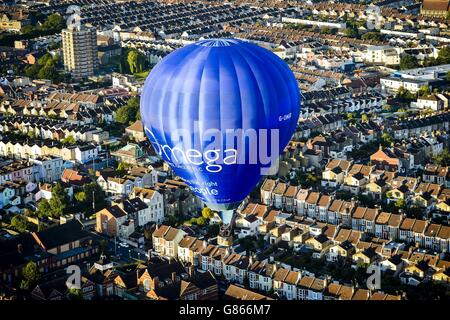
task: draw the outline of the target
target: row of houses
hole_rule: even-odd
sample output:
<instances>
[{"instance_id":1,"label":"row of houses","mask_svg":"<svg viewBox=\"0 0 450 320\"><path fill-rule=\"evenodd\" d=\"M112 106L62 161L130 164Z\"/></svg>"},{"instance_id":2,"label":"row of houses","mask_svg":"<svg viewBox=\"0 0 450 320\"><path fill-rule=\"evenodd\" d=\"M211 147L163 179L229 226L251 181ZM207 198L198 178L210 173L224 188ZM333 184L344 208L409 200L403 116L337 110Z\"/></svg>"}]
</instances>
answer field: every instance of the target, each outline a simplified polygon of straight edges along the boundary
<instances>
[{"instance_id":1,"label":"row of houses","mask_svg":"<svg viewBox=\"0 0 450 320\"><path fill-rule=\"evenodd\" d=\"M346 201L338 199L331 195L324 194L307 189L299 189L293 186L281 185L272 180L266 180L261 189L261 195L265 208L260 215L262 219L259 224L264 224L264 217L270 214L269 207L282 208L283 212L279 213L291 216L293 212L296 216L304 216L335 225L339 225L378 236L385 239L395 239L409 242L418 243L422 246L436 250L449 249L449 226L435 224L425 220L419 220L414 230L415 219L407 218L400 214L384 212L379 208L369 208L358 205L357 200ZM426 182L416 187L417 193L416 203L420 203L420 199L424 197L424 193L434 187ZM398 184L405 186L409 183L414 183L414 181L402 180L396 180ZM446 190L443 196L447 196ZM440 194L438 190L436 197Z\"/></svg>"},{"instance_id":2,"label":"row of houses","mask_svg":"<svg viewBox=\"0 0 450 320\"><path fill-rule=\"evenodd\" d=\"M264 294L272 292L274 296L283 299L296 300L358 299L361 292L356 294L357 290L351 286L344 286L326 277L317 277L305 271L293 270L290 266L267 260L259 261L251 255L245 255L234 252L229 248L221 247L188 235L182 230L163 225L153 232L153 242L154 250L160 255L175 258L187 265L196 267L201 270L208 271L218 277L222 277L228 282L241 286L245 284L249 290ZM348 296L345 297L335 293L340 290L346 291ZM367 295L366 299L370 298L369 292L365 289ZM400 299L392 296L391 298Z\"/></svg>"},{"instance_id":3,"label":"row of houses","mask_svg":"<svg viewBox=\"0 0 450 320\"><path fill-rule=\"evenodd\" d=\"M15 132L17 131L38 138L46 140L62 140L71 136L75 141L84 142L91 142L100 144L109 139L109 133L100 128L97 128L93 126L82 126L66 123L65 121L46 118L28 117L7 117L0 120L0 131L6 134L9 132Z\"/></svg>"},{"instance_id":4,"label":"row of houses","mask_svg":"<svg viewBox=\"0 0 450 320\"><path fill-rule=\"evenodd\" d=\"M444 131L448 131L450 128L450 112L446 111L439 111L429 115L419 116L411 118L408 118L402 121L399 121L390 126L389 129L395 139L408 139L411 137L418 137L424 135L426 135L431 132L440 130Z\"/></svg>"},{"instance_id":5,"label":"row of houses","mask_svg":"<svg viewBox=\"0 0 450 320\"><path fill-rule=\"evenodd\" d=\"M7 139L2 139L0 142L0 156L11 158L26 159L48 156L53 156L62 158L64 161L68 161L74 163L84 164L88 162L91 162L98 157L101 146L87 143L81 143L74 145L64 145L58 141L50 140L19 139L15 141Z\"/></svg>"}]
</instances>

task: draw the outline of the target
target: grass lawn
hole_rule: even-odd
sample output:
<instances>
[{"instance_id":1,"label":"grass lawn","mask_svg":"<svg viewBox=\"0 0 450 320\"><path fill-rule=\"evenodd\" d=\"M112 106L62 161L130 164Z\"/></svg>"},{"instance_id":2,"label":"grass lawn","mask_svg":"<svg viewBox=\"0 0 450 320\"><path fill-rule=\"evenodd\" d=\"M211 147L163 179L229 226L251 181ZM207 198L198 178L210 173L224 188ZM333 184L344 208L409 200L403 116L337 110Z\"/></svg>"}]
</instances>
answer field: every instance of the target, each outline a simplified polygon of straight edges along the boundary
<instances>
[{"instance_id":1,"label":"grass lawn","mask_svg":"<svg viewBox=\"0 0 450 320\"><path fill-rule=\"evenodd\" d=\"M148 75L150 71L151 70L147 70L139 73L135 73L134 75L136 79L136 80L140 81L141 80L145 80Z\"/></svg>"}]
</instances>

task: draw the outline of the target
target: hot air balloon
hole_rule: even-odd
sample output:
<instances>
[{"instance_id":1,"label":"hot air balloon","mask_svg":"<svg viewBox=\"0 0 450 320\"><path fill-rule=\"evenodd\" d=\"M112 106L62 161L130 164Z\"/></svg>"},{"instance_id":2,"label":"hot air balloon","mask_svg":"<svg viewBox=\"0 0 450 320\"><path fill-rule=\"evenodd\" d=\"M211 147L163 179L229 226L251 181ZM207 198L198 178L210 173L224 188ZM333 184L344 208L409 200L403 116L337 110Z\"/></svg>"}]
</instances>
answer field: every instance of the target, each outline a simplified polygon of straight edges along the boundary
<instances>
[{"instance_id":1,"label":"hot air balloon","mask_svg":"<svg viewBox=\"0 0 450 320\"><path fill-rule=\"evenodd\" d=\"M231 223L233 212L248 195L258 182L266 169L274 164L296 130L300 109L300 95L296 79L286 63L270 51L254 44L236 39L209 39L199 41L176 50L168 55L154 67L145 82L141 95L140 111L144 129L155 150L190 187L195 194L211 209L218 211L225 225Z\"/></svg>"}]
</instances>

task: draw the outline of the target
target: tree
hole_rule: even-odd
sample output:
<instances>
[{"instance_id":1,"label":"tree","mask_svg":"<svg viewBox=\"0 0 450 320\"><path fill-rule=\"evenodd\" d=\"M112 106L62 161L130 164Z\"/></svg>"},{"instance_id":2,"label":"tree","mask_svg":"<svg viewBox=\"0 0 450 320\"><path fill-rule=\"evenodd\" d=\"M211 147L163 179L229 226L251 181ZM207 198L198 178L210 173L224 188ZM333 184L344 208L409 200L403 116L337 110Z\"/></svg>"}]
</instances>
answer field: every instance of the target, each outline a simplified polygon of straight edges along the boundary
<instances>
[{"instance_id":1,"label":"tree","mask_svg":"<svg viewBox=\"0 0 450 320\"><path fill-rule=\"evenodd\" d=\"M84 191L76 192L74 196L77 201L81 203L85 203L87 199L86 194Z\"/></svg>"},{"instance_id":2,"label":"tree","mask_svg":"<svg viewBox=\"0 0 450 320\"><path fill-rule=\"evenodd\" d=\"M431 93L430 87L426 85L422 86L421 86L418 91L418 95L421 96L429 96Z\"/></svg>"},{"instance_id":3,"label":"tree","mask_svg":"<svg viewBox=\"0 0 450 320\"><path fill-rule=\"evenodd\" d=\"M30 226L30 224L26 218L20 215L15 215L11 220L11 226L19 232L22 233L26 231L27 231Z\"/></svg>"},{"instance_id":4,"label":"tree","mask_svg":"<svg viewBox=\"0 0 450 320\"><path fill-rule=\"evenodd\" d=\"M397 200L395 204L395 207L398 209L402 209L403 211L406 207L406 202L405 200L400 198L400 199Z\"/></svg>"},{"instance_id":5,"label":"tree","mask_svg":"<svg viewBox=\"0 0 450 320\"><path fill-rule=\"evenodd\" d=\"M392 111L392 106L391 106L388 104L387 104L383 106L382 109L383 111L390 112Z\"/></svg>"},{"instance_id":6,"label":"tree","mask_svg":"<svg viewBox=\"0 0 450 320\"><path fill-rule=\"evenodd\" d=\"M48 200L46 199L42 199L39 203L38 205L37 214L39 218L51 216L51 212L52 210Z\"/></svg>"},{"instance_id":7,"label":"tree","mask_svg":"<svg viewBox=\"0 0 450 320\"><path fill-rule=\"evenodd\" d=\"M206 218L202 217L198 217L196 220L196 224L200 226L204 226L206 224L207 220Z\"/></svg>"},{"instance_id":8,"label":"tree","mask_svg":"<svg viewBox=\"0 0 450 320\"><path fill-rule=\"evenodd\" d=\"M138 73L143 71L145 58L144 58L143 54L138 51L134 49L129 51L127 56L127 60L129 67L131 73Z\"/></svg>"},{"instance_id":9,"label":"tree","mask_svg":"<svg viewBox=\"0 0 450 320\"><path fill-rule=\"evenodd\" d=\"M116 111L116 116L115 118L116 122L123 124L128 124L135 121L136 119L136 111L129 107L129 106L126 105L121 107Z\"/></svg>"},{"instance_id":10,"label":"tree","mask_svg":"<svg viewBox=\"0 0 450 320\"><path fill-rule=\"evenodd\" d=\"M361 115L361 120L362 122L366 122L367 123L369 119L367 113L366 115L365 113Z\"/></svg>"},{"instance_id":11,"label":"tree","mask_svg":"<svg viewBox=\"0 0 450 320\"><path fill-rule=\"evenodd\" d=\"M359 34L357 30L358 29L352 28L346 28L344 32L345 36L353 38L358 38Z\"/></svg>"},{"instance_id":12,"label":"tree","mask_svg":"<svg viewBox=\"0 0 450 320\"><path fill-rule=\"evenodd\" d=\"M48 53L46 53L40 58L38 60L34 65L29 66L25 68L25 75L33 79L39 78L40 79L48 79L55 82L60 81L62 77L57 71L56 67L60 57L56 56L54 57Z\"/></svg>"},{"instance_id":13,"label":"tree","mask_svg":"<svg viewBox=\"0 0 450 320\"><path fill-rule=\"evenodd\" d=\"M434 159L436 163L442 166L450 166L450 153L448 149L444 149L440 154L435 157L435 159Z\"/></svg>"},{"instance_id":14,"label":"tree","mask_svg":"<svg viewBox=\"0 0 450 320\"><path fill-rule=\"evenodd\" d=\"M91 212L91 207L92 209L92 214L93 212L92 203L94 203L95 208L96 212L106 207L106 200L104 191L101 188L96 182L92 182L84 185L83 188L86 198L85 202L89 209L87 212Z\"/></svg>"},{"instance_id":15,"label":"tree","mask_svg":"<svg viewBox=\"0 0 450 320\"><path fill-rule=\"evenodd\" d=\"M450 64L450 47L448 46L444 46L444 47L440 49L438 55L437 60L437 64Z\"/></svg>"},{"instance_id":16,"label":"tree","mask_svg":"<svg viewBox=\"0 0 450 320\"><path fill-rule=\"evenodd\" d=\"M370 40L381 41L382 39L381 34L378 32L372 31L370 32L366 32L368 33L363 34L361 38L365 40Z\"/></svg>"},{"instance_id":17,"label":"tree","mask_svg":"<svg viewBox=\"0 0 450 320\"><path fill-rule=\"evenodd\" d=\"M125 162L120 162L118 165L116 172L116 173L118 176L122 176L126 174L127 172L128 164L124 163Z\"/></svg>"},{"instance_id":18,"label":"tree","mask_svg":"<svg viewBox=\"0 0 450 320\"><path fill-rule=\"evenodd\" d=\"M83 293L81 289L75 288L71 288L68 295L70 300L83 300Z\"/></svg>"},{"instance_id":19,"label":"tree","mask_svg":"<svg viewBox=\"0 0 450 320\"><path fill-rule=\"evenodd\" d=\"M387 132L384 132L381 137L383 144L383 146L391 146L393 144L394 140L392 136Z\"/></svg>"},{"instance_id":20,"label":"tree","mask_svg":"<svg viewBox=\"0 0 450 320\"><path fill-rule=\"evenodd\" d=\"M324 27L319 31L323 34L331 34L333 33L331 28L327 27Z\"/></svg>"},{"instance_id":21,"label":"tree","mask_svg":"<svg viewBox=\"0 0 450 320\"><path fill-rule=\"evenodd\" d=\"M64 189L60 183L58 181L52 188L52 196L50 200L49 199L49 203L51 210L51 216L54 218L59 218L64 212L66 208L69 204L69 202L66 191Z\"/></svg>"},{"instance_id":22,"label":"tree","mask_svg":"<svg viewBox=\"0 0 450 320\"><path fill-rule=\"evenodd\" d=\"M84 209L86 213L94 213L94 209L92 203L94 202L95 211L98 211L106 207L106 201L104 192L96 182L92 182L83 185L83 190L76 193L74 196L77 201Z\"/></svg>"},{"instance_id":23,"label":"tree","mask_svg":"<svg viewBox=\"0 0 450 320\"><path fill-rule=\"evenodd\" d=\"M419 65L416 57L413 56L408 54L406 54L402 56L400 60L400 69L403 70L408 69L412 69L418 67Z\"/></svg>"},{"instance_id":24,"label":"tree","mask_svg":"<svg viewBox=\"0 0 450 320\"><path fill-rule=\"evenodd\" d=\"M24 290L30 290L33 286L37 284L41 277L39 270L35 262L31 261L27 263L27 265L23 268L22 273L22 280L20 284L20 288Z\"/></svg>"},{"instance_id":25,"label":"tree","mask_svg":"<svg viewBox=\"0 0 450 320\"><path fill-rule=\"evenodd\" d=\"M131 123L135 121L139 118L140 120L140 98L138 97L131 97L127 102L127 104L119 108L116 112L116 117L115 119L118 123L127 124Z\"/></svg>"},{"instance_id":26,"label":"tree","mask_svg":"<svg viewBox=\"0 0 450 320\"><path fill-rule=\"evenodd\" d=\"M204 217L206 219L210 219L214 217L214 213L210 208L206 207L204 207L202 211L202 217Z\"/></svg>"},{"instance_id":27,"label":"tree","mask_svg":"<svg viewBox=\"0 0 450 320\"><path fill-rule=\"evenodd\" d=\"M56 13L52 13L54 14L49 15L42 25L41 24L40 30L45 31L59 31L65 27L65 22L64 18L60 15Z\"/></svg>"},{"instance_id":28,"label":"tree","mask_svg":"<svg viewBox=\"0 0 450 320\"><path fill-rule=\"evenodd\" d=\"M407 89L403 87L400 87L397 92L396 98L402 102L409 102L415 99L417 97Z\"/></svg>"},{"instance_id":29,"label":"tree","mask_svg":"<svg viewBox=\"0 0 450 320\"><path fill-rule=\"evenodd\" d=\"M71 135L68 136L61 140L61 143L69 145L72 145L76 143L76 142L75 138Z\"/></svg>"}]
</instances>

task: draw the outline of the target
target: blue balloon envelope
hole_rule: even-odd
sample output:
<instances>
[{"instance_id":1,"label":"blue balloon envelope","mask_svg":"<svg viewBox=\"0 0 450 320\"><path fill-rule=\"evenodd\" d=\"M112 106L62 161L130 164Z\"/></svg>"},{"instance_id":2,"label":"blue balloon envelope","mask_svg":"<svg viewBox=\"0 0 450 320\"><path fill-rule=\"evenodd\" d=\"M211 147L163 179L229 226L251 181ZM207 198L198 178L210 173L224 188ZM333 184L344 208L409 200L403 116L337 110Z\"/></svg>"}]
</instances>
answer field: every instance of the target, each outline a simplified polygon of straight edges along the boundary
<instances>
[{"instance_id":1,"label":"blue balloon envelope","mask_svg":"<svg viewBox=\"0 0 450 320\"><path fill-rule=\"evenodd\" d=\"M274 165L295 131L300 113L300 95L297 82L292 72L284 61L270 51L256 45L236 39L211 39L197 42L174 51L154 67L145 82L141 97L140 111L144 129L155 150L190 187L196 195L211 209L224 212L236 208L257 184L264 172ZM222 218L226 224L232 219L229 211Z\"/></svg>"}]
</instances>

